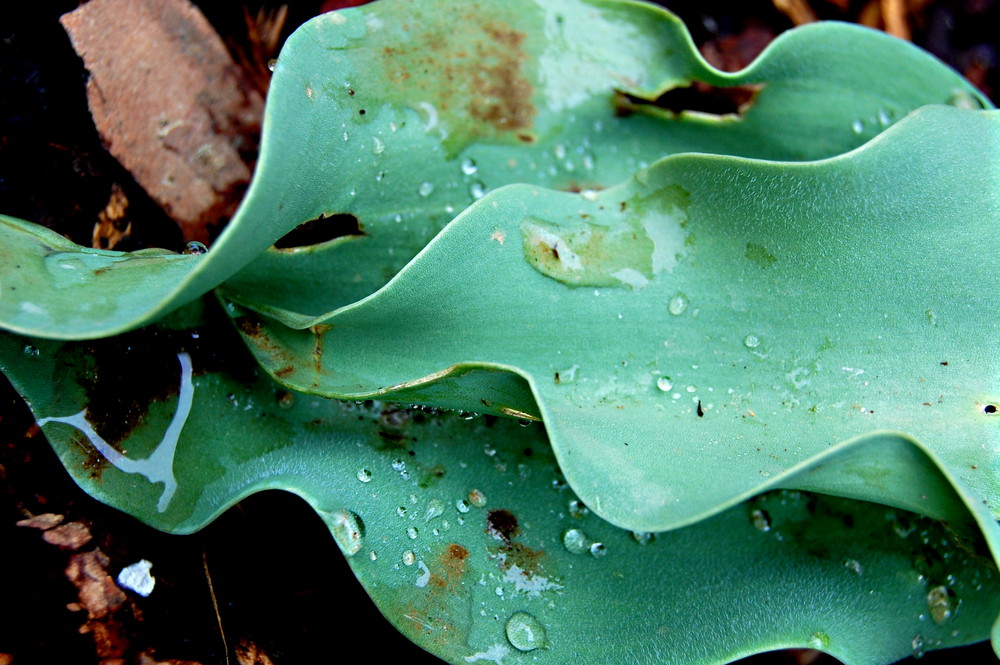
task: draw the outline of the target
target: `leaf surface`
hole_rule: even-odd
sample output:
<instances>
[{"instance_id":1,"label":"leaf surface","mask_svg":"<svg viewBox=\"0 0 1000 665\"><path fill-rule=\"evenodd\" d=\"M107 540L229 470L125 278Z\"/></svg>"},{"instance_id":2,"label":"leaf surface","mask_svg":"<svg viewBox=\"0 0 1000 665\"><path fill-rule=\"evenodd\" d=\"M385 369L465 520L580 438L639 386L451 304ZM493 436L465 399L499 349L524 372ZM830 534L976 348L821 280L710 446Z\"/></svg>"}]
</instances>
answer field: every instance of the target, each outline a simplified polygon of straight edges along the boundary
<instances>
[{"instance_id":1,"label":"leaf surface","mask_svg":"<svg viewBox=\"0 0 1000 665\"><path fill-rule=\"evenodd\" d=\"M593 0L466 2L458 12L451 5L387 0L362 8L318 17L295 32L280 57L266 108L261 153L249 190L230 224L204 257L180 260L170 252L147 253L141 262L122 260L119 254L69 246L6 217L0 226L2 283L22 290L0 298L0 325L24 334L63 339L105 337L145 324L210 290L251 264L226 286L229 297L304 327L315 316L373 293L410 260L454 215L488 190L513 182L531 182L563 190L613 186L665 154L688 151L718 152L777 159L814 159L848 151L921 104L955 101L976 106L989 105L967 82L925 53L878 33L842 25L826 25L790 32L745 72L724 75L704 64L677 18L651 5ZM698 80L714 86L763 85L752 106L741 118L667 113L639 102ZM264 251L306 221L337 214L354 216L364 233L295 252ZM620 90L633 94L625 108Z\"/></svg>"},{"instance_id":2,"label":"leaf surface","mask_svg":"<svg viewBox=\"0 0 1000 665\"><path fill-rule=\"evenodd\" d=\"M600 520L568 490L540 426L520 427L512 419L461 419L452 414L431 415L382 403L341 403L287 391L267 379L236 375L221 369L247 365L223 330L194 315L195 326L160 327L94 343L65 343L0 336L0 365L27 397L46 435L77 482L90 493L163 530L193 532L248 493L281 488L303 496L326 522L358 577L387 618L412 640L450 662L634 663L722 663L759 651L785 647L819 648L848 663L888 663L913 653L985 639L1000 608L1000 579L989 551L997 552L997 526L981 508L965 509L962 523L979 520L977 529L964 535L927 518L871 504L797 492L773 492L738 505L699 524L664 534L631 534ZM111 406L96 396L148 394L146 375L165 376L152 401L138 400L146 415L123 432ZM127 452L105 457L94 444L98 436ZM65 419L83 410L86 419L70 425Z\"/></svg>"},{"instance_id":3,"label":"leaf surface","mask_svg":"<svg viewBox=\"0 0 1000 665\"><path fill-rule=\"evenodd\" d=\"M691 523L771 486L797 486L796 474L839 443L860 438L918 442L997 514L1000 341L989 284L1000 271L996 251L981 240L994 234L1000 215L996 199L1000 129L997 114L928 106L857 151L833 159L795 165L698 154L666 158L624 185L587 196L516 185L494 193L466 211L380 293L334 312L311 329L300 332L247 313L236 321L262 366L293 388L339 397L392 399L396 389L446 380L449 368L476 366L518 372L531 386L563 472L584 501L605 518L623 527L652 532ZM861 468L829 476L844 494L938 515L922 474L896 470L874 447ZM452 400L473 411L490 400L455 389Z\"/></svg>"}]
</instances>

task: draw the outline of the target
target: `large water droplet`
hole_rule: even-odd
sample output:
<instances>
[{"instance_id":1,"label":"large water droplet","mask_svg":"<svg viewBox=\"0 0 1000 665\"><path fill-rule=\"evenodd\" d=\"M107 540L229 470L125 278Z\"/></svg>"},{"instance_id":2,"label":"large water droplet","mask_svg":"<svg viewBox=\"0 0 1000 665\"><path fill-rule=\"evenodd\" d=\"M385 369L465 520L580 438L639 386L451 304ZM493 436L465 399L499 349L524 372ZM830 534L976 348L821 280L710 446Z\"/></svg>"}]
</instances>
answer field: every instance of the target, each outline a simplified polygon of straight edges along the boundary
<instances>
[{"instance_id":1,"label":"large water droplet","mask_svg":"<svg viewBox=\"0 0 1000 665\"><path fill-rule=\"evenodd\" d=\"M357 476L358 480L364 483L367 483L371 481L372 477L372 472L364 467L357 472Z\"/></svg>"},{"instance_id":2,"label":"large water droplet","mask_svg":"<svg viewBox=\"0 0 1000 665\"><path fill-rule=\"evenodd\" d=\"M749 349L753 349L757 348L760 344L760 340L756 335L752 334L748 334L744 339L743 343L745 347Z\"/></svg>"},{"instance_id":3,"label":"large water droplet","mask_svg":"<svg viewBox=\"0 0 1000 665\"><path fill-rule=\"evenodd\" d=\"M424 181L418 188L418 193L420 196L425 198L431 195L434 190L434 184L428 181Z\"/></svg>"},{"instance_id":4,"label":"large water droplet","mask_svg":"<svg viewBox=\"0 0 1000 665\"><path fill-rule=\"evenodd\" d=\"M364 534L364 526L360 516L350 511L343 510L332 513L331 518L331 530L338 545L344 554L349 557L359 552L362 546Z\"/></svg>"},{"instance_id":5,"label":"large water droplet","mask_svg":"<svg viewBox=\"0 0 1000 665\"><path fill-rule=\"evenodd\" d=\"M456 502L456 509L461 513L468 513L470 510L470 506L469 502L463 499L461 499Z\"/></svg>"},{"instance_id":6,"label":"large water droplet","mask_svg":"<svg viewBox=\"0 0 1000 665\"><path fill-rule=\"evenodd\" d=\"M199 255L206 254L208 251L207 247L202 243L197 241L192 241L187 243L183 251L183 254L188 255Z\"/></svg>"},{"instance_id":7,"label":"large water droplet","mask_svg":"<svg viewBox=\"0 0 1000 665\"><path fill-rule=\"evenodd\" d=\"M411 566L415 563L416 559L414 552L412 550L408 550L403 552L402 557L402 561L404 565Z\"/></svg>"},{"instance_id":8,"label":"large water droplet","mask_svg":"<svg viewBox=\"0 0 1000 665\"><path fill-rule=\"evenodd\" d=\"M267 66L267 67L270 72L274 72L276 68L278 61L276 58L273 58L268 61Z\"/></svg>"},{"instance_id":9,"label":"large water droplet","mask_svg":"<svg viewBox=\"0 0 1000 665\"><path fill-rule=\"evenodd\" d=\"M578 529L569 529L563 535L563 544L566 550L573 554L582 554L588 550L590 543L585 533Z\"/></svg>"},{"instance_id":10,"label":"large water droplet","mask_svg":"<svg viewBox=\"0 0 1000 665\"><path fill-rule=\"evenodd\" d=\"M688 306L689 302L685 294L678 292L670 301L668 305L668 310L671 315L678 316L684 313Z\"/></svg>"},{"instance_id":11,"label":"large water droplet","mask_svg":"<svg viewBox=\"0 0 1000 665\"><path fill-rule=\"evenodd\" d=\"M486 188L483 182L475 181L470 184L469 191L474 200L478 200L482 198L487 192Z\"/></svg>"},{"instance_id":12,"label":"large water droplet","mask_svg":"<svg viewBox=\"0 0 1000 665\"><path fill-rule=\"evenodd\" d=\"M948 621L953 615L953 607L952 596L948 587L942 586L936 586L928 591L926 598L927 605L933 619L936 623L940 625Z\"/></svg>"},{"instance_id":13,"label":"large water droplet","mask_svg":"<svg viewBox=\"0 0 1000 665\"><path fill-rule=\"evenodd\" d=\"M461 168L462 172L466 175L473 175L478 172L478 167L475 161L470 158L468 158L462 161Z\"/></svg>"},{"instance_id":14,"label":"large water droplet","mask_svg":"<svg viewBox=\"0 0 1000 665\"><path fill-rule=\"evenodd\" d=\"M589 548L590 554L596 558L604 557L607 553L607 548L602 542L596 542L591 544Z\"/></svg>"},{"instance_id":15,"label":"large water droplet","mask_svg":"<svg viewBox=\"0 0 1000 665\"><path fill-rule=\"evenodd\" d=\"M511 645L520 651L527 652L546 646L546 633L543 625L533 616L525 612L518 612L511 616L506 625L506 635Z\"/></svg>"},{"instance_id":16,"label":"large water droplet","mask_svg":"<svg viewBox=\"0 0 1000 665\"><path fill-rule=\"evenodd\" d=\"M673 387L671 380L667 377L661 377L657 379L656 384L658 389L664 392L669 392Z\"/></svg>"},{"instance_id":17,"label":"large water droplet","mask_svg":"<svg viewBox=\"0 0 1000 665\"><path fill-rule=\"evenodd\" d=\"M415 539L418 537L419 533L418 529L415 527L409 527L406 532L408 537L411 539Z\"/></svg>"}]
</instances>

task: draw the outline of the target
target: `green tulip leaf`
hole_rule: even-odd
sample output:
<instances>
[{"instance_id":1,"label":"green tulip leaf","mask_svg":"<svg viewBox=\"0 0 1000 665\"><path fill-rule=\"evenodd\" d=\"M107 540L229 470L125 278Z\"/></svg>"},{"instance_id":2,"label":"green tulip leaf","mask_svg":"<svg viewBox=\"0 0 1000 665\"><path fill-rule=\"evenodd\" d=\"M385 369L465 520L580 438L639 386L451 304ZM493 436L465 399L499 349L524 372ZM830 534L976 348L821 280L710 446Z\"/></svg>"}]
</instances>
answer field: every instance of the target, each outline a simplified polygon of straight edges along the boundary
<instances>
[{"instance_id":1,"label":"green tulip leaf","mask_svg":"<svg viewBox=\"0 0 1000 665\"><path fill-rule=\"evenodd\" d=\"M680 20L660 8L637 3L567 0L550 1L466 2L458 12L435 3L382 0L359 9L320 17L290 38L277 63L270 113L296 121L297 143L286 140L283 153L310 155L313 163L329 165L329 173L316 173L314 218L324 214L334 219L317 221L329 234L350 233L336 240L269 250L224 285L226 296L295 327L307 327L319 315L369 295L391 278L458 213L490 190L516 182L572 191L607 188L625 181L639 169L670 153L704 152L780 160L813 160L848 152L921 105L948 102L978 107L990 104L955 73L911 45L860 27L833 23L805 27L780 36L749 68L734 74L716 71L703 61ZM673 111L642 102L658 99ZM300 166L298 178L315 166ZM715 106L716 114L696 110Z\"/></svg>"},{"instance_id":2,"label":"green tulip leaf","mask_svg":"<svg viewBox=\"0 0 1000 665\"><path fill-rule=\"evenodd\" d=\"M994 564L1000 532L981 506L965 507L961 522L977 525L969 533L905 511L803 492L772 492L735 506L696 525L666 533L628 533L598 518L568 489L541 427L503 419L464 420L452 414L432 415L383 403L344 403L288 391L264 377L232 369L253 365L222 326L195 315L196 328L160 326L107 340L67 343L0 335L0 365L27 398L45 434L76 481L90 493L158 528L182 534L198 529L244 496L266 489L284 489L302 496L323 518L357 576L387 618L417 644L452 663L663 663L722 663L760 651L789 647L820 648L847 663L888 663L912 654L986 639L1000 610L1000 577Z\"/></svg>"},{"instance_id":3,"label":"green tulip leaf","mask_svg":"<svg viewBox=\"0 0 1000 665\"><path fill-rule=\"evenodd\" d=\"M770 487L813 483L811 487L945 517L921 474L900 458L865 442L905 441L918 444L998 515L997 468L1000 347L991 288L1000 267L991 238L1000 219L997 198L1000 115L945 107L923 108L854 153L813 163L779 163L720 156L680 155L666 158L623 185L587 195L518 184L495 192L465 211L378 294L334 312L309 330L295 330L231 305L235 321L263 367L292 389L352 399L395 399L395 389L449 380L449 373L464 366L515 371L530 385L563 472L581 499L614 524L639 531L658 531L692 523ZM831 447L860 438L857 466L800 479ZM450 406L475 410L489 398L455 388Z\"/></svg>"},{"instance_id":4,"label":"green tulip leaf","mask_svg":"<svg viewBox=\"0 0 1000 665\"><path fill-rule=\"evenodd\" d=\"M954 72L918 49L875 32L844 25L813 26L782 36L754 65L737 74L720 73L704 64L679 20L658 8L634 3L591 0L467 2L456 12L450 4L386 0L366 7L318 17L294 33L280 56L267 104L260 158L246 197L231 222L206 255L181 258L165 250L134 257L78 247L17 220L0 217L0 326L23 334L60 339L101 338L143 325L212 289L244 268L227 286L227 296L302 327L310 318L373 293L411 259L453 216L486 191L513 182L529 182L559 189L591 189L614 185L666 154L688 151L715 152L784 160L813 159L847 152L920 105L949 102L980 107L990 104ZM688 91L693 80L724 89L750 85L749 109L741 114L674 113L645 103L674 91ZM291 251L266 250L296 227L312 220L337 239Z\"/></svg>"}]
</instances>

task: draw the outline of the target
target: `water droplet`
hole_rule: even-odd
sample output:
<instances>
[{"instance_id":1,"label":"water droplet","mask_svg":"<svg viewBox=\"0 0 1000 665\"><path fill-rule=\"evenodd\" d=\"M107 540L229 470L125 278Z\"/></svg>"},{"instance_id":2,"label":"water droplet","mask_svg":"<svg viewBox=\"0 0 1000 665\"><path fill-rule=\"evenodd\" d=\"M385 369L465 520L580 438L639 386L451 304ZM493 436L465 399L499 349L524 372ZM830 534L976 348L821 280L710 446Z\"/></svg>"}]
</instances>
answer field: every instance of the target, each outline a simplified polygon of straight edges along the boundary
<instances>
[{"instance_id":1,"label":"water droplet","mask_svg":"<svg viewBox=\"0 0 1000 665\"><path fill-rule=\"evenodd\" d=\"M850 572L859 576L863 575L864 570L862 564L858 560L850 558L842 560L842 565Z\"/></svg>"},{"instance_id":2,"label":"water droplet","mask_svg":"<svg viewBox=\"0 0 1000 665\"><path fill-rule=\"evenodd\" d=\"M761 509L756 509L751 512L751 522L755 528L762 532L767 532L771 529L770 518L767 512Z\"/></svg>"},{"instance_id":3,"label":"water droplet","mask_svg":"<svg viewBox=\"0 0 1000 665\"><path fill-rule=\"evenodd\" d=\"M345 556L351 557L361 550L364 534L364 526L360 516L350 511L342 510L332 513L331 518L331 530L336 541Z\"/></svg>"},{"instance_id":4,"label":"water droplet","mask_svg":"<svg viewBox=\"0 0 1000 665\"><path fill-rule=\"evenodd\" d=\"M462 172L466 175L473 175L477 173L478 169L476 162L472 158L468 158L462 161L461 168Z\"/></svg>"},{"instance_id":5,"label":"water droplet","mask_svg":"<svg viewBox=\"0 0 1000 665\"><path fill-rule=\"evenodd\" d=\"M544 627L533 615L523 612L517 612L511 616L506 625L506 635L510 644L520 651L527 652L546 646L546 635Z\"/></svg>"},{"instance_id":6,"label":"water droplet","mask_svg":"<svg viewBox=\"0 0 1000 665\"><path fill-rule=\"evenodd\" d=\"M589 550L591 555L597 558L605 556L607 553L607 548L602 542L596 542L591 544Z\"/></svg>"},{"instance_id":7,"label":"water droplet","mask_svg":"<svg viewBox=\"0 0 1000 665\"><path fill-rule=\"evenodd\" d=\"M278 62L277 58L273 58L268 61L267 66L267 67L270 72L274 72Z\"/></svg>"},{"instance_id":8,"label":"water droplet","mask_svg":"<svg viewBox=\"0 0 1000 665\"><path fill-rule=\"evenodd\" d=\"M598 191L591 189L585 189L580 192L580 196L586 200L592 202L598 200L599 196Z\"/></svg>"},{"instance_id":9,"label":"water droplet","mask_svg":"<svg viewBox=\"0 0 1000 665\"><path fill-rule=\"evenodd\" d=\"M428 503L425 513L424 518L425 521L429 521L443 514L444 510L444 506L443 502L437 499L431 499Z\"/></svg>"},{"instance_id":10,"label":"water droplet","mask_svg":"<svg viewBox=\"0 0 1000 665\"><path fill-rule=\"evenodd\" d=\"M641 545L648 545L655 539L655 535L653 533L645 532L641 532L633 531L630 535L635 542Z\"/></svg>"},{"instance_id":11,"label":"water droplet","mask_svg":"<svg viewBox=\"0 0 1000 665\"><path fill-rule=\"evenodd\" d=\"M673 387L671 380L667 377L661 377L657 379L656 384L658 389L664 392L669 392Z\"/></svg>"},{"instance_id":12,"label":"water droplet","mask_svg":"<svg viewBox=\"0 0 1000 665\"><path fill-rule=\"evenodd\" d=\"M399 517L406 517L407 513L407 511L405 507L404 506L401 506L397 507L396 512Z\"/></svg>"},{"instance_id":13,"label":"water droplet","mask_svg":"<svg viewBox=\"0 0 1000 665\"><path fill-rule=\"evenodd\" d=\"M469 190L471 196L476 200L480 199L488 192L483 182L475 181L471 183Z\"/></svg>"},{"instance_id":14,"label":"water droplet","mask_svg":"<svg viewBox=\"0 0 1000 665\"><path fill-rule=\"evenodd\" d=\"M566 155L566 147L562 144L556 144L553 148L553 153L557 160L561 160L565 159Z\"/></svg>"},{"instance_id":15,"label":"water droplet","mask_svg":"<svg viewBox=\"0 0 1000 665\"><path fill-rule=\"evenodd\" d=\"M408 550L402 553L402 562L407 566L412 566L416 560L414 552L412 550Z\"/></svg>"},{"instance_id":16,"label":"water droplet","mask_svg":"<svg viewBox=\"0 0 1000 665\"><path fill-rule=\"evenodd\" d=\"M813 633L809 640L809 647L818 650L824 650L829 648L830 642L830 636L824 632L817 631Z\"/></svg>"},{"instance_id":17,"label":"water droplet","mask_svg":"<svg viewBox=\"0 0 1000 665\"><path fill-rule=\"evenodd\" d=\"M425 198L429 196L434 190L434 184L428 181L425 181L419 186L418 193L420 196Z\"/></svg>"},{"instance_id":18,"label":"water droplet","mask_svg":"<svg viewBox=\"0 0 1000 665\"><path fill-rule=\"evenodd\" d=\"M41 354L38 348L30 344L23 347L23 352L26 356L33 357L37 357Z\"/></svg>"},{"instance_id":19,"label":"water droplet","mask_svg":"<svg viewBox=\"0 0 1000 665\"><path fill-rule=\"evenodd\" d=\"M926 598L928 608L935 623L939 625L943 624L949 620L953 614L953 604L951 591L946 586L936 586L928 591Z\"/></svg>"},{"instance_id":20,"label":"water droplet","mask_svg":"<svg viewBox=\"0 0 1000 665\"><path fill-rule=\"evenodd\" d=\"M744 346L749 349L753 349L757 348L760 344L760 340L756 335L752 334L748 334L743 341Z\"/></svg>"},{"instance_id":21,"label":"water droplet","mask_svg":"<svg viewBox=\"0 0 1000 665\"><path fill-rule=\"evenodd\" d=\"M562 541L564 546L567 551L573 554L581 554L588 550L590 543L585 533L578 529L570 529L563 533Z\"/></svg>"},{"instance_id":22,"label":"water droplet","mask_svg":"<svg viewBox=\"0 0 1000 665\"><path fill-rule=\"evenodd\" d=\"M984 108L977 98L968 92L961 90L955 90L946 103L952 106L966 109L979 110Z\"/></svg>"},{"instance_id":23,"label":"water droplet","mask_svg":"<svg viewBox=\"0 0 1000 665\"><path fill-rule=\"evenodd\" d=\"M409 527L406 532L408 537L411 539L416 539L419 534L419 530L415 527Z\"/></svg>"},{"instance_id":24,"label":"water droplet","mask_svg":"<svg viewBox=\"0 0 1000 665\"><path fill-rule=\"evenodd\" d=\"M187 243L183 251L183 254L188 255L199 255L206 254L208 251L207 247L202 243L197 241L192 241Z\"/></svg>"},{"instance_id":25,"label":"water droplet","mask_svg":"<svg viewBox=\"0 0 1000 665\"><path fill-rule=\"evenodd\" d=\"M371 481L372 477L372 472L364 467L357 472L357 476L358 480L364 483L367 483Z\"/></svg>"},{"instance_id":26,"label":"water droplet","mask_svg":"<svg viewBox=\"0 0 1000 665\"><path fill-rule=\"evenodd\" d=\"M864 130L864 126L863 121L859 120L855 120L851 126L854 133L860 135Z\"/></svg>"},{"instance_id":27,"label":"water droplet","mask_svg":"<svg viewBox=\"0 0 1000 665\"><path fill-rule=\"evenodd\" d=\"M470 506L469 502L463 499L461 499L456 502L456 509L461 513L468 513L470 510Z\"/></svg>"},{"instance_id":28,"label":"water droplet","mask_svg":"<svg viewBox=\"0 0 1000 665\"><path fill-rule=\"evenodd\" d=\"M581 518L589 514L590 511L584 503L577 499L575 499L569 502L569 512L572 517L577 518Z\"/></svg>"},{"instance_id":29,"label":"water droplet","mask_svg":"<svg viewBox=\"0 0 1000 665\"><path fill-rule=\"evenodd\" d=\"M685 294L679 292L669 301L668 310L671 315L678 316L684 313L688 306L689 302Z\"/></svg>"},{"instance_id":30,"label":"water droplet","mask_svg":"<svg viewBox=\"0 0 1000 665\"><path fill-rule=\"evenodd\" d=\"M469 492L468 497L469 502L476 507L482 507L486 505L487 500L485 495L478 489L474 489Z\"/></svg>"},{"instance_id":31,"label":"water droplet","mask_svg":"<svg viewBox=\"0 0 1000 665\"><path fill-rule=\"evenodd\" d=\"M586 170L593 170L595 165L593 156L589 154L585 154L582 158L581 162L583 166Z\"/></svg>"},{"instance_id":32,"label":"water droplet","mask_svg":"<svg viewBox=\"0 0 1000 665\"><path fill-rule=\"evenodd\" d=\"M377 155L384 153L385 147L384 143L378 136L373 136L373 153Z\"/></svg>"},{"instance_id":33,"label":"water droplet","mask_svg":"<svg viewBox=\"0 0 1000 665\"><path fill-rule=\"evenodd\" d=\"M877 118L880 125L884 127L888 127L891 123L890 113L884 109L880 109Z\"/></svg>"},{"instance_id":34,"label":"water droplet","mask_svg":"<svg viewBox=\"0 0 1000 665\"><path fill-rule=\"evenodd\" d=\"M925 641L922 635L917 634L911 642L912 656L918 659L925 655Z\"/></svg>"}]
</instances>

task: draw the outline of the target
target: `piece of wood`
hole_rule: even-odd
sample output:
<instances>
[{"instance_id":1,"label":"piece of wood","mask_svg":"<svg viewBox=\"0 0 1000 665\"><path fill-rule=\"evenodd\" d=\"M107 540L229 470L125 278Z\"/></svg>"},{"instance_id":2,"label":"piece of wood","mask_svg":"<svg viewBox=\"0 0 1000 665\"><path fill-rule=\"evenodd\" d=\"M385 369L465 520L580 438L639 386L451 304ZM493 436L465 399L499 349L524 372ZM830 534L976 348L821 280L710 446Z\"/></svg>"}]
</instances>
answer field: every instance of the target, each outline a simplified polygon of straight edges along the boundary
<instances>
[{"instance_id":1,"label":"piece of wood","mask_svg":"<svg viewBox=\"0 0 1000 665\"><path fill-rule=\"evenodd\" d=\"M240 152L254 149L263 107L262 95L244 83L241 72L211 25L188 0L93 0L60 18L91 76L87 88L89 106L100 135L110 151L164 210L179 223L187 240L209 241L211 227L225 221L232 214L250 177L250 170Z\"/></svg>"}]
</instances>

